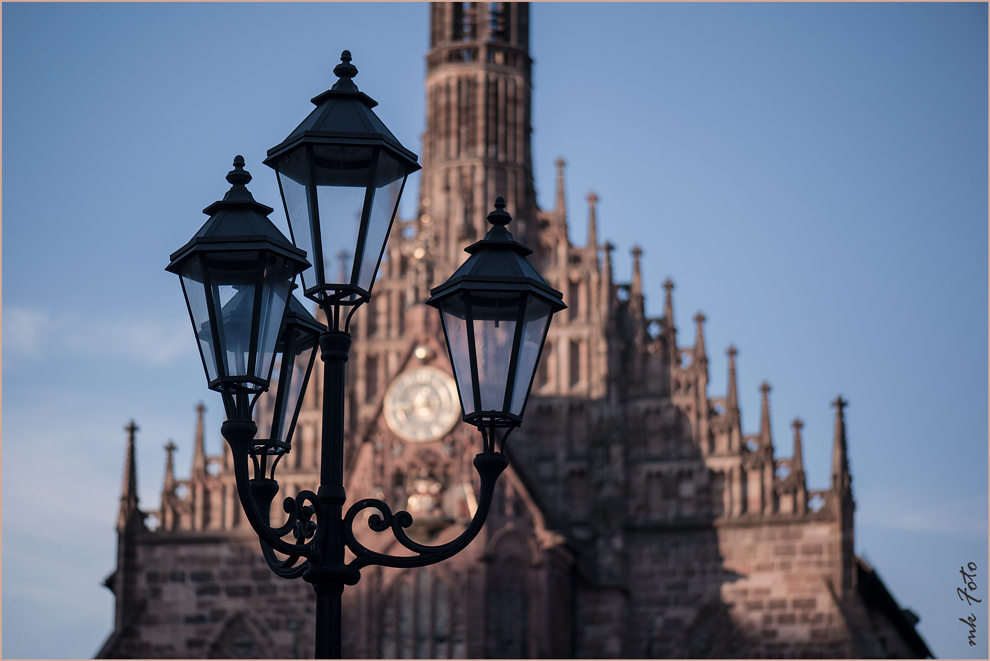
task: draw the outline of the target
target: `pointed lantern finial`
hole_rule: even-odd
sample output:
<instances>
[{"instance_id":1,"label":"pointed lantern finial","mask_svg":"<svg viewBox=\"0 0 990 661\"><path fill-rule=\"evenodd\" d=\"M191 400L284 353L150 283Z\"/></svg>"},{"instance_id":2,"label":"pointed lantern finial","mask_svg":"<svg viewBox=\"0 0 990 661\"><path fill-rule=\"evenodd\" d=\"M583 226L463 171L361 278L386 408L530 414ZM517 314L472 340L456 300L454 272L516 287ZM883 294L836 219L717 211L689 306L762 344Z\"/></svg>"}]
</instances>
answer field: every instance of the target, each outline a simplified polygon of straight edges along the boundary
<instances>
[{"instance_id":1,"label":"pointed lantern finial","mask_svg":"<svg viewBox=\"0 0 990 661\"><path fill-rule=\"evenodd\" d=\"M340 79L333 85L332 90L343 92L351 91L355 92L359 91L356 85L352 80L358 73L357 68L351 62L351 54L349 50L343 50L340 57L341 62L335 66L333 73Z\"/></svg>"}]
</instances>

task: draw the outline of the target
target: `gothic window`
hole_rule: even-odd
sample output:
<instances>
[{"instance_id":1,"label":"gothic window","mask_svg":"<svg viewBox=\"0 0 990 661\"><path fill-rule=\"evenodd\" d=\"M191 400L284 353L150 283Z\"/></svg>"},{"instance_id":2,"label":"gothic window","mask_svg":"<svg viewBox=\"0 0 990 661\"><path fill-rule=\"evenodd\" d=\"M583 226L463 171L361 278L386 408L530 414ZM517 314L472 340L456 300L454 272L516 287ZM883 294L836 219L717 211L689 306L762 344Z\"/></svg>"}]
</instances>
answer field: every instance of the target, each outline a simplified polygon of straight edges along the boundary
<instances>
[{"instance_id":1,"label":"gothic window","mask_svg":"<svg viewBox=\"0 0 990 661\"><path fill-rule=\"evenodd\" d=\"M529 607L527 590L528 582L525 561L516 555L505 557L496 563L490 575L486 618L488 626L487 639L487 658L525 658L529 655L526 643L528 611Z\"/></svg>"},{"instance_id":2,"label":"gothic window","mask_svg":"<svg viewBox=\"0 0 990 661\"><path fill-rule=\"evenodd\" d=\"M536 378L536 388L543 388L548 386L552 383L553 367L555 363L554 346L553 342L548 340L545 344L540 358Z\"/></svg>"},{"instance_id":3,"label":"gothic window","mask_svg":"<svg viewBox=\"0 0 990 661\"><path fill-rule=\"evenodd\" d=\"M661 473L649 473L646 478L646 510L648 516L657 516L663 513L663 482Z\"/></svg>"},{"instance_id":4,"label":"gothic window","mask_svg":"<svg viewBox=\"0 0 990 661\"><path fill-rule=\"evenodd\" d=\"M712 474L712 486L711 490L712 498L712 511L713 515L718 516L724 514L724 505L726 481L724 472L720 471Z\"/></svg>"},{"instance_id":5,"label":"gothic window","mask_svg":"<svg viewBox=\"0 0 990 661\"><path fill-rule=\"evenodd\" d=\"M586 476L583 470L576 470L567 475L565 488L566 494L566 498L570 508L572 520L581 520L587 517L587 506L588 508Z\"/></svg>"},{"instance_id":6,"label":"gothic window","mask_svg":"<svg viewBox=\"0 0 990 661\"><path fill-rule=\"evenodd\" d=\"M379 389L378 384L378 358L375 356L367 356L365 367L365 379L366 383L365 394L365 399L366 403L371 403L377 398Z\"/></svg>"},{"instance_id":7,"label":"gothic window","mask_svg":"<svg viewBox=\"0 0 990 661\"><path fill-rule=\"evenodd\" d=\"M466 653L465 640L465 624L462 611L451 595L451 591L445 582L437 577L427 567L405 573L383 598L380 646L381 658L463 658Z\"/></svg>"},{"instance_id":8,"label":"gothic window","mask_svg":"<svg viewBox=\"0 0 990 661\"><path fill-rule=\"evenodd\" d=\"M577 386L581 381L581 351L582 345L580 341L569 340L570 364L569 385L573 387Z\"/></svg>"},{"instance_id":9,"label":"gothic window","mask_svg":"<svg viewBox=\"0 0 990 661\"><path fill-rule=\"evenodd\" d=\"M578 320L581 316L581 310L580 283L575 281L568 281L568 285L567 298L566 302L568 306L568 318L571 320Z\"/></svg>"}]
</instances>

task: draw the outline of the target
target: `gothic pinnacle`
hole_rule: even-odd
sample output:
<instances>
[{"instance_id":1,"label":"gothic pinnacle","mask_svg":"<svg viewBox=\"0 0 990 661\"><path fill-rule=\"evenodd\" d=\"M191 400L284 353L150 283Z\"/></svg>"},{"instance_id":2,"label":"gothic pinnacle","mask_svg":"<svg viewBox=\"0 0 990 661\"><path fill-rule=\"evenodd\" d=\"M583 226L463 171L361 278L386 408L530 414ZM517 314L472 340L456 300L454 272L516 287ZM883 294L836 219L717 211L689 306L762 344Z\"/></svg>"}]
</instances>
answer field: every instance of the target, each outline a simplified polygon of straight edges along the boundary
<instances>
[{"instance_id":1,"label":"gothic pinnacle","mask_svg":"<svg viewBox=\"0 0 990 661\"><path fill-rule=\"evenodd\" d=\"M704 323L706 319L705 315L699 311L694 318L696 325L696 338L694 350L694 361L700 363L707 363L707 357L704 336Z\"/></svg>"},{"instance_id":2,"label":"gothic pinnacle","mask_svg":"<svg viewBox=\"0 0 990 661\"><path fill-rule=\"evenodd\" d=\"M761 396L761 419L760 432L761 442L767 446L771 446L772 441L769 408L769 400L768 396L771 388L768 382L764 381L760 386Z\"/></svg>"},{"instance_id":3,"label":"gothic pinnacle","mask_svg":"<svg viewBox=\"0 0 990 661\"><path fill-rule=\"evenodd\" d=\"M201 402L196 406L197 415L197 419L194 446L194 453L192 467L193 474L204 473L206 469L206 461L204 435L204 417L205 405Z\"/></svg>"},{"instance_id":4,"label":"gothic pinnacle","mask_svg":"<svg viewBox=\"0 0 990 661\"><path fill-rule=\"evenodd\" d=\"M849 471L846 436L844 417L844 409L849 403L839 395L831 404L836 407L832 464L832 488L841 493L848 493L851 486L851 477Z\"/></svg>"},{"instance_id":5,"label":"gothic pinnacle","mask_svg":"<svg viewBox=\"0 0 990 661\"><path fill-rule=\"evenodd\" d=\"M164 446L167 454L165 475L163 487L163 493L170 493L174 487L175 483L174 467L173 454L177 447L172 440L169 440L167 444Z\"/></svg>"},{"instance_id":6,"label":"gothic pinnacle","mask_svg":"<svg viewBox=\"0 0 990 661\"><path fill-rule=\"evenodd\" d=\"M632 280L630 288L631 297L642 297L642 286L641 263L642 248L638 244L633 246L631 253L633 257L633 269Z\"/></svg>"},{"instance_id":7,"label":"gothic pinnacle","mask_svg":"<svg viewBox=\"0 0 990 661\"><path fill-rule=\"evenodd\" d=\"M564 182L564 170L565 162L563 158L558 157L555 162L557 171L556 186L556 199L554 212L558 223L562 226L566 224L566 200Z\"/></svg>"},{"instance_id":8,"label":"gothic pinnacle","mask_svg":"<svg viewBox=\"0 0 990 661\"><path fill-rule=\"evenodd\" d=\"M735 358L738 352L734 345L730 345L726 352L729 358L729 370L727 400L727 407L729 411L738 411L738 406L737 383Z\"/></svg>"},{"instance_id":9,"label":"gothic pinnacle","mask_svg":"<svg viewBox=\"0 0 990 661\"><path fill-rule=\"evenodd\" d=\"M590 192L587 196L587 200L589 205L589 216L588 229L587 248L594 250L596 255L598 247L597 236L596 204L598 200L598 196L594 192Z\"/></svg>"},{"instance_id":10,"label":"gothic pinnacle","mask_svg":"<svg viewBox=\"0 0 990 661\"><path fill-rule=\"evenodd\" d=\"M126 528L131 519L138 510L137 480L136 465L136 454L135 447L136 433L139 429L133 418L124 429L128 432L128 438L125 459L124 475L117 526L118 530Z\"/></svg>"},{"instance_id":11,"label":"gothic pinnacle","mask_svg":"<svg viewBox=\"0 0 990 661\"><path fill-rule=\"evenodd\" d=\"M791 469L793 473L803 472L803 456L801 432L804 424L800 418L795 418L791 425L794 430L794 446L791 464Z\"/></svg>"}]
</instances>

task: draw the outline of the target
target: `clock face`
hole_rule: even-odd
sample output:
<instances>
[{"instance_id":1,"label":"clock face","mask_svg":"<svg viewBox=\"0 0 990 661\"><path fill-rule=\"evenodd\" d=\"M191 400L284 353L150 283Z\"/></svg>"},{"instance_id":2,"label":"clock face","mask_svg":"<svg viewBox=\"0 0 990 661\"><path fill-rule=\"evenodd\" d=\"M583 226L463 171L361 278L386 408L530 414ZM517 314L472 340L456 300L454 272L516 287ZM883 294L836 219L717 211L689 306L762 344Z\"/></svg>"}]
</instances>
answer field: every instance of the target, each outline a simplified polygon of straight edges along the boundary
<instances>
[{"instance_id":1,"label":"clock face","mask_svg":"<svg viewBox=\"0 0 990 661\"><path fill-rule=\"evenodd\" d=\"M455 382L450 375L434 367L423 366L402 374L391 383L384 397L384 417L389 428L400 437L410 442L427 442L439 439L448 433L462 416Z\"/></svg>"}]
</instances>

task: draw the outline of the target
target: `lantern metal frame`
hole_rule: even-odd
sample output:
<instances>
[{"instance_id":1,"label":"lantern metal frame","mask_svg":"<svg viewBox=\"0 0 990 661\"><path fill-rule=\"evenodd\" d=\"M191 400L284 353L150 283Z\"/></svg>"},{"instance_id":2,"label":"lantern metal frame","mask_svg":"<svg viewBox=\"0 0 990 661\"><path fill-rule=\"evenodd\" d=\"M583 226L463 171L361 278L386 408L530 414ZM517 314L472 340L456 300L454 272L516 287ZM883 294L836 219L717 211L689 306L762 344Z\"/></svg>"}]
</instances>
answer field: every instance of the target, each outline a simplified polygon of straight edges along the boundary
<instances>
[{"instance_id":1,"label":"lantern metal frame","mask_svg":"<svg viewBox=\"0 0 990 661\"><path fill-rule=\"evenodd\" d=\"M270 402L262 402L263 392L255 396L259 399L252 404L252 418L256 424L265 423L259 432L269 429L269 438L255 438L251 452L256 478L265 477L268 462L271 457L270 475L273 479L278 461L291 450L291 440L304 398L307 384L315 362L319 336L327 331L326 326L315 319L295 296L290 296L276 350L276 361L279 365L278 381L270 386ZM297 364L296 357L308 352L304 366ZM289 401L295 384L299 388L294 402ZM265 417L263 421L258 418L263 411ZM270 404L260 410L261 403ZM296 373L302 367L301 377Z\"/></svg>"},{"instance_id":2,"label":"lantern metal frame","mask_svg":"<svg viewBox=\"0 0 990 661\"><path fill-rule=\"evenodd\" d=\"M244 158L238 154L233 161L234 169L225 177L232 186L223 199L206 207L203 212L211 216L189 242L171 255L166 270L179 275L188 311L197 337L200 355L210 388L221 393L228 417L243 416L248 413L256 395L267 389L275 357L278 333L290 298L293 278L309 265L304 252L292 245L267 217L273 209L254 200L246 185L253 178L244 168ZM244 374L231 374L227 354L233 337L228 337L223 313L226 307L220 299L219 288L236 285L213 281L214 272L253 273L252 311ZM265 329L261 329L262 319L259 313L267 297L278 296L282 305L270 308ZM277 265L281 259L283 280L265 283L267 269ZM229 299L228 305L245 292L236 305L247 304L246 290L242 289ZM190 291L191 282L200 282L200 291ZM269 347L259 346L264 331Z\"/></svg>"},{"instance_id":3,"label":"lantern metal frame","mask_svg":"<svg viewBox=\"0 0 990 661\"><path fill-rule=\"evenodd\" d=\"M494 450L496 439L503 448L511 431L520 425L553 314L566 308L561 293L551 287L527 259L533 251L515 240L505 227L512 217L505 210L505 198L498 197L487 219L492 226L485 238L464 249L472 256L444 283L431 290L431 296L425 303L440 310L450 361L455 373L464 422L478 427L483 436L486 448ZM513 334L500 409L486 408L478 354L485 339L477 337L475 312L485 301L507 299L517 306L515 317L503 319L514 322ZM521 352L532 303L546 305L546 315L539 331L538 348L524 375L519 372ZM455 355L449 320L454 316L448 313L453 300L463 305L466 356ZM496 430L502 430L501 440L497 439ZM525 387L519 398L519 386ZM518 376L525 377L521 384Z\"/></svg>"},{"instance_id":4,"label":"lantern metal frame","mask_svg":"<svg viewBox=\"0 0 990 661\"><path fill-rule=\"evenodd\" d=\"M345 332L355 309L369 299L384 254L384 250L408 176L421 168L415 154L402 146L372 110L378 103L360 91L352 79L359 72L351 62L351 53L345 50L334 72L339 78L333 87L312 99L315 109L287 138L269 151L264 163L276 171L281 196L294 244L300 247L312 246L313 274L303 273L305 295L324 308L331 329L341 329L340 307L352 307L343 322ZM329 200L320 201L319 188L337 186L365 190L357 231L357 245L346 247L353 250L349 276L345 282L333 282L327 273L327 248L333 237L323 236L325 218L341 213L337 208L325 208ZM401 181L390 208L386 208L387 220L382 230L371 237L373 215L377 213L376 192L382 188L377 183L387 167L386 159L390 159L396 176L391 182ZM304 187L305 201L287 193L286 179ZM362 152L368 161L335 161L329 154L334 149L340 158ZM367 179L359 183L351 180L356 170L367 167ZM288 173L297 167L294 157L304 159L296 176L306 179L304 184ZM319 173L331 172L335 182L319 184ZM373 268L366 269L369 253L375 260ZM383 215L375 225L380 231ZM342 222L338 217L325 222ZM306 282L308 277L314 277L316 282ZM321 157L319 151L329 152Z\"/></svg>"}]
</instances>

